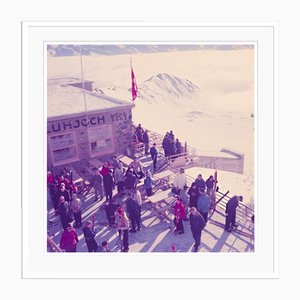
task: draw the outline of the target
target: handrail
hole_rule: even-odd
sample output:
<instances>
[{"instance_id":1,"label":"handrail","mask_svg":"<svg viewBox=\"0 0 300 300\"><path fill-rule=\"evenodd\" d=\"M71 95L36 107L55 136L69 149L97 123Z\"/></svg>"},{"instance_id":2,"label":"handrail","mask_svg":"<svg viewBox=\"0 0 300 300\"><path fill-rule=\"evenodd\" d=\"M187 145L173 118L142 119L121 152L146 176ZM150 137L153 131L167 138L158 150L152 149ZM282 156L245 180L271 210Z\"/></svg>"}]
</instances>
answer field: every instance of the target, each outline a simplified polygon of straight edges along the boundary
<instances>
[{"instance_id":1,"label":"handrail","mask_svg":"<svg viewBox=\"0 0 300 300\"><path fill-rule=\"evenodd\" d=\"M57 246L48 234L47 237L47 243L51 246L55 253L56 252L63 252L58 245Z\"/></svg>"},{"instance_id":2,"label":"handrail","mask_svg":"<svg viewBox=\"0 0 300 300\"><path fill-rule=\"evenodd\" d=\"M177 154L167 157L166 158L166 164L163 165L165 165L170 169L175 172L177 171L176 168L171 168L173 167L169 164L170 160L175 159L181 156L184 156L192 161L192 162L198 151L196 148L186 145L185 146L185 150L187 150L183 153ZM163 135L154 131L152 131L148 129L149 139L149 143L152 139L152 143L157 141L155 140L161 140L161 143L164 137ZM243 203L239 203L239 208L245 210L246 219L250 214L254 215L254 210L248 206L244 205ZM229 192L228 190L225 194L219 191L215 193L217 194L218 193L222 195L221 199L218 200L215 205L216 205L221 202L221 200L225 199L229 200L230 199ZM201 165L204 168L208 168L215 169L215 164L212 162ZM162 145L157 145L157 149L158 149L160 153L164 154L163 150ZM186 175L187 179L192 183L195 179L188 175Z\"/></svg>"}]
</instances>

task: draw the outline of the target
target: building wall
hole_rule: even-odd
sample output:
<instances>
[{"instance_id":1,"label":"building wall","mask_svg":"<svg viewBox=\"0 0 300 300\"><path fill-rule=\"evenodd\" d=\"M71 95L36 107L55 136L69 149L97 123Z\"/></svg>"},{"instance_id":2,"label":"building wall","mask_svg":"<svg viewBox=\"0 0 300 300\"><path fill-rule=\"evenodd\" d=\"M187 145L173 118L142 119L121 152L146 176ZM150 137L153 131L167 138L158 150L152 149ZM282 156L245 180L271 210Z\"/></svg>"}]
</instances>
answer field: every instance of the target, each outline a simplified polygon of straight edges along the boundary
<instances>
[{"instance_id":1,"label":"building wall","mask_svg":"<svg viewBox=\"0 0 300 300\"><path fill-rule=\"evenodd\" d=\"M125 108L123 109L118 109L107 111L100 111L96 113L88 113L87 118L86 115L65 117L61 119L52 120L48 120L47 125L47 133L48 137L47 142L47 158L48 168L52 168L53 164L52 159L49 142L49 138L54 135L58 135L73 132L76 138L76 140L78 155L77 164L79 160L82 164L92 158L91 153L88 135L88 129L93 129L105 126L107 127L111 126L113 139L113 151L101 153L95 157L100 157L110 155L113 153L125 153L131 139L132 131L132 114L130 108ZM66 161L66 165L71 164ZM61 168L64 164L60 164Z\"/></svg>"}]
</instances>

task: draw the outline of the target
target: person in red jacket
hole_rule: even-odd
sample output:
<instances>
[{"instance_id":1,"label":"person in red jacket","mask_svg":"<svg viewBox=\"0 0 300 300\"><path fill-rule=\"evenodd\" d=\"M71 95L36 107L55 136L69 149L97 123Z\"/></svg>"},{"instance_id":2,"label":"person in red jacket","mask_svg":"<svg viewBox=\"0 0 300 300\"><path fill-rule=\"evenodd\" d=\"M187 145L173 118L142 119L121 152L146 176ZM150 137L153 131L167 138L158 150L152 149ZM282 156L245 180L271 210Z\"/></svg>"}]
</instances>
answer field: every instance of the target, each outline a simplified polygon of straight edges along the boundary
<instances>
[{"instance_id":1,"label":"person in red jacket","mask_svg":"<svg viewBox=\"0 0 300 300\"><path fill-rule=\"evenodd\" d=\"M48 187L53 183L55 182L55 177L51 171L48 171L47 176L47 185Z\"/></svg>"},{"instance_id":2,"label":"person in red jacket","mask_svg":"<svg viewBox=\"0 0 300 300\"><path fill-rule=\"evenodd\" d=\"M101 169L100 174L103 176L107 175L109 173L110 169L109 162L104 162L104 163Z\"/></svg>"},{"instance_id":3,"label":"person in red jacket","mask_svg":"<svg viewBox=\"0 0 300 300\"><path fill-rule=\"evenodd\" d=\"M175 214L174 222L176 226L175 232L179 234L183 234L184 233L183 220L185 215L185 211L184 206L180 197L178 195L177 198L175 205L173 206L174 210L174 216Z\"/></svg>"},{"instance_id":4,"label":"person in red jacket","mask_svg":"<svg viewBox=\"0 0 300 300\"><path fill-rule=\"evenodd\" d=\"M66 252L76 252L76 249L78 241L79 241L78 238L76 231L72 226L71 224L68 224L67 227L62 234L60 242L60 247Z\"/></svg>"}]
</instances>

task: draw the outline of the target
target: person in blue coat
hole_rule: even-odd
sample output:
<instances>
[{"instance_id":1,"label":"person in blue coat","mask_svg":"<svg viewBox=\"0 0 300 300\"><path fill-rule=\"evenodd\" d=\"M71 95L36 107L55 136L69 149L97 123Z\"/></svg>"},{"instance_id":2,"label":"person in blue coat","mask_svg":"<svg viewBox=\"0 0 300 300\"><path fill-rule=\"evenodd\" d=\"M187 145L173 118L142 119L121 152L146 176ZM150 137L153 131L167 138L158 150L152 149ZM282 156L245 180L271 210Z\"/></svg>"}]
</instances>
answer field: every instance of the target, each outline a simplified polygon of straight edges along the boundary
<instances>
[{"instance_id":1,"label":"person in blue coat","mask_svg":"<svg viewBox=\"0 0 300 300\"><path fill-rule=\"evenodd\" d=\"M204 189L202 188L200 188L199 191L200 194L197 201L197 208L199 212L200 212L203 217L205 221L206 223L207 221L208 213L210 209L210 199L208 195L206 194Z\"/></svg>"},{"instance_id":2,"label":"person in blue coat","mask_svg":"<svg viewBox=\"0 0 300 300\"><path fill-rule=\"evenodd\" d=\"M153 195L152 189L153 185L153 179L150 171L148 169L146 172L146 178L144 179L144 183L146 191L148 197L152 195Z\"/></svg>"}]
</instances>

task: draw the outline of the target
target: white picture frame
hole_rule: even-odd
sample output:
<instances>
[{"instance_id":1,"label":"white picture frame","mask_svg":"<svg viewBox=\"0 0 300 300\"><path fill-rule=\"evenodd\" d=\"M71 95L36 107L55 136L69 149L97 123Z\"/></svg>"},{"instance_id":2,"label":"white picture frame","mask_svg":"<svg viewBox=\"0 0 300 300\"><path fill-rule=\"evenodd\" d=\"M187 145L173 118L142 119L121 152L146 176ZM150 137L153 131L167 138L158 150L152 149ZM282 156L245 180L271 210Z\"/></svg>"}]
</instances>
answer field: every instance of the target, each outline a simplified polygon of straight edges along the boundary
<instances>
[{"instance_id":1,"label":"white picture frame","mask_svg":"<svg viewBox=\"0 0 300 300\"><path fill-rule=\"evenodd\" d=\"M277 97L276 93L277 47L277 23L247 23L165 22L22 22L22 77L23 125L22 136L23 144L22 163L23 167L22 174L23 187L22 192L22 278L29 278L278 278L278 273L278 201L275 190L276 176L274 145L275 141L274 122L276 114ZM252 43L256 45L256 114L256 171L255 175L256 209L256 230L255 253L202 253L196 256L191 253L176 254L176 265L172 254L150 253L115 253L108 256L80 253L64 255L50 254L45 251L46 230L45 211L46 183L46 126L47 116L46 105L45 70L46 56L45 45L50 42L65 42L67 41L76 42L127 43L135 41L142 42L152 41L165 42L197 42ZM35 182L35 190L29 189L29 178ZM73 266L76 258L76 268ZM123 266L119 270L116 266Z\"/></svg>"}]
</instances>

